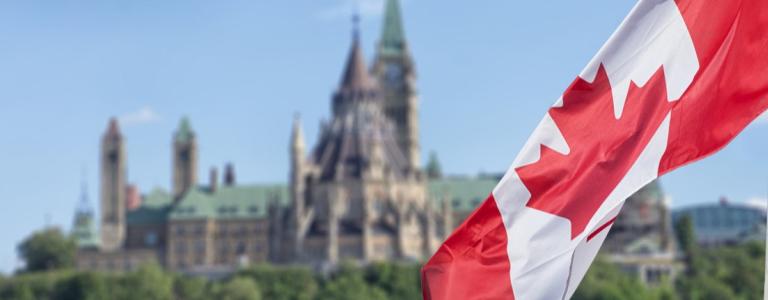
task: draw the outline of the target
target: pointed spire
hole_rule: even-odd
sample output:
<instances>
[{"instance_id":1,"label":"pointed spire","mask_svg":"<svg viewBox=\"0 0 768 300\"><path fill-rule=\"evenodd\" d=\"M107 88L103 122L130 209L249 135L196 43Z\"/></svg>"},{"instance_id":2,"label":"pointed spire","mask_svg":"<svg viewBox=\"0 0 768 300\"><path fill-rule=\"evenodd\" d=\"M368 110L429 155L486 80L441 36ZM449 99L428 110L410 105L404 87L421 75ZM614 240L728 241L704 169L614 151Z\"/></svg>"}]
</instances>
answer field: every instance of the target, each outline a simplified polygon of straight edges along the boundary
<instances>
[{"instance_id":1,"label":"pointed spire","mask_svg":"<svg viewBox=\"0 0 768 300\"><path fill-rule=\"evenodd\" d=\"M118 119L114 117L111 117L109 121L107 132L106 131L105 137L120 137L121 135Z\"/></svg>"},{"instance_id":2,"label":"pointed spire","mask_svg":"<svg viewBox=\"0 0 768 300\"><path fill-rule=\"evenodd\" d=\"M175 139L177 142L184 143L188 142L194 138L194 132L191 127L189 119L185 115L181 120L179 126L175 135Z\"/></svg>"},{"instance_id":3,"label":"pointed spire","mask_svg":"<svg viewBox=\"0 0 768 300\"><path fill-rule=\"evenodd\" d=\"M78 212L91 213L91 209L90 205L87 190L88 192L86 169L83 165L82 172L80 198L80 202L78 205Z\"/></svg>"},{"instance_id":4,"label":"pointed spire","mask_svg":"<svg viewBox=\"0 0 768 300\"><path fill-rule=\"evenodd\" d=\"M340 86L340 89L367 89L372 87L373 82L369 77L368 71L360 44L359 22L359 18L356 14L353 18L353 39L352 44L343 75Z\"/></svg>"},{"instance_id":5,"label":"pointed spire","mask_svg":"<svg viewBox=\"0 0 768 300\"><path fill-rule=\"evenodd\" d=\"M359 40L360 34L360 16L359 12L355 12L352 17L353 29L353 33L352 31L353 36L353 40Z\"/></svg>"},{"instance_id":6,"label":"pointed spire","mask_svg":"<svg viewBox=\"0 0 768 300\"><path fill-rule=\"evenodd\" d=\"M300 115L297 112L294 116L291 137L291 146L294 151L303 151L305 145Z\"/></svg>"},{"instance_id":7,"label":"pointed spire","mask_svg":"<svg viewBox=\"0 0 768 300\"><path fill-rule=\"evenodd\" d=\"M382 34L379 46L379 55L392 56L402 55L405 48L406 41L402 23L401 11L400 9L399 0L386 0L385 12L383 20Z\"/></svg>"},{"instance_id":8,"label":"pointed spire","mask_svg":"<svg viewBox=\"0 0 768 300\"><path fill-rule=\"evenodd\" d=\"M94 226L93 213L88 199L85 167L83 167L81 183L81 190L80 201L75 212L71 234L74 238L79 248L93 248L98 246L97 233Z\"/></svg>"}]
</instances>

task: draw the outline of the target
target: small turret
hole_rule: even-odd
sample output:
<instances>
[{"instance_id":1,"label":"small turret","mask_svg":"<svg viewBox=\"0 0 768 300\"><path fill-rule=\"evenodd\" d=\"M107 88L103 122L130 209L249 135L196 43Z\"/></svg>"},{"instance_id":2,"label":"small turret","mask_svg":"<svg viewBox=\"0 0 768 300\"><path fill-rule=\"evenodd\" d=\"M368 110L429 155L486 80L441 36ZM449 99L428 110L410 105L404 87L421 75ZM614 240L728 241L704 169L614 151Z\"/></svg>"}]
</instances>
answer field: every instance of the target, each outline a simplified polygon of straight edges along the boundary
<instances>
[{"instance_id":1,"label":"small turret","mask_svg":"<svg viewBox=\"0 0 768 300\"><path fill-rule=\"evenodd\" d=\"M225 164L224 173L224 186L230 187L235 185L236 183L236 177L234 164L230 162L230 163Z\"/></svg>"},{"instance_id":2,"label":"small turret","mask_svg":"<svg viewBox=\"0 0 768 300\"><path fill-rule=\"evenodd\" d=\"M430 154L428 162L426 168L426 172L429 179L438 179L442 178L443 174L442 173L442 167L438 159L437 154L436 152L432 151Z\"/></svg>"},{"instance_id":3,"label":"small turret","mask_svg":"<svg viewBox=\"0 0 768 300\"><path fill-rule=\"evenodd\" d=\"M198 156L197 151L196 136L190 125L189 119L185 117L181 119L178 129L173 136L173 179L172 183L174 199L179 200L186 192L197 184L197 162Z\"/></svg>"},{"instance_id":4,"label":"small turret","mask_svg":"<svg viewBox=\"0 0 768 300\"><path fill-rule=\"evenodd\" d=\"M93 212L88 199L87 190L87 185L84 179L81 188L81 198L76 211L71 233L79 249L94 249L99 247L99 238L95 228Z\"/></svg>"},{"instance_id":5,"label":"small turret","mask_svg":"<svg viewBox=\"0 0 768 300\"><path fill-rule=\"evenodd\" d=\"M215 193L217 191L218 187L218 169L215 167L211 167L210 171L209 172L209 189L211 193Z\"/></svg>"},{"instance_id":6,"label":"small turret","mask_svg":"<svg viewBox=\"0 0 768 300\"><path fill-rule=\"evenodd\" d=\"M291 166L289 182L290 182L290 190L291 202L293 207L292 224L294 239L294 247L295 255L300 256L300 250L302 246L302 239L303 235L301 231L302 226L305 221L306 210L305 203L305 184L304 177L306 173L305 166L305 145L300 117L297 113L293 121L290 146Z\"/></svg>"}]
</instances>

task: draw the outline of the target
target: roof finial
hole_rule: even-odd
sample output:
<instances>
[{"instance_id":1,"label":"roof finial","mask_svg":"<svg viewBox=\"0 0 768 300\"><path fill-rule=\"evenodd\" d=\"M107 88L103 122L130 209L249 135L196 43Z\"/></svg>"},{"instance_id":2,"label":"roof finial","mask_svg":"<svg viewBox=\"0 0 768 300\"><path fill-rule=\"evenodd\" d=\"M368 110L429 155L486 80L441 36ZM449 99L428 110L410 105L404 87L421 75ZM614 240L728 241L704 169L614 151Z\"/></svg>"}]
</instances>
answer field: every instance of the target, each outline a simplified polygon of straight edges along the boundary
<instances>
[{"instance_id":1,"label":"roof finial","mask_svg":"<svg viewBox=\"0 0 768 300\"><path fill-rule=\"evenodd\" d=\"M81 167L81 199L81 203L86 204L88 203L87 192L87 169L85 163L83 163Z\"/></svg>"},{"instance_id":2,"label":"roof finial","mask_svg":"<svg viewBox=\"0 0 768 300\"><path fill-rule=\"evenodd\" d=\"M354 12L352 17L353 29L353 39L357 41L359 39L360 31L360 18L359 7L356 7L355 12Z\"/></svg>"}]
</instances>

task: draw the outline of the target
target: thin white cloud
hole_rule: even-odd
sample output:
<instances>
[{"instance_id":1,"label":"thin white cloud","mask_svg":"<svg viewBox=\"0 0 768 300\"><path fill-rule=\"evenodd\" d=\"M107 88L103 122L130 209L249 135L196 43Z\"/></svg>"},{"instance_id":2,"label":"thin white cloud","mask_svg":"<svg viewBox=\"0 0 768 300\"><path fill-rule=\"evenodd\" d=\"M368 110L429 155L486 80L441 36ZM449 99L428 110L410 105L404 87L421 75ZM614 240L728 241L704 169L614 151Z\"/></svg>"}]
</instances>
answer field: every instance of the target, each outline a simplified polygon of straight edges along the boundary
<instances>
[{"instance_id":1,"label":"thin white cloud","mask_svg":"<svg viewBox=\"0 0 768 300\"><path fill-rule=\"evenodd\" d=\"M360 16L364 18L369 17L378 17L383 13L384 5L384 0L336 0L335 4L318 12L316 16L322 20L334 20L342 18L350 18L355 13L359 13Z\"/></svg>"},{"instance_id":2,"label":"thin white cloud","mask_svg":"<svg viewBox=\"0 0 768 300\"><path fill-rule=\"evenodd\" d=\"M763 197L753 197L743 202L747 205L765 210L768 208L768 199L767 199Z\"/></svg>"},{"instance_id":3,"label":"thin white cloud","mask_svg":"<svg viewBox=\"0 0 768 300\"><path fill-rule=\"evenodd\" d=\"M145 106L136 111L126 113L118 117L120 124L124 126L128 126L149 124L157 122L161 120L161 116L150 106Z\"/></svg>"}]
</instances>

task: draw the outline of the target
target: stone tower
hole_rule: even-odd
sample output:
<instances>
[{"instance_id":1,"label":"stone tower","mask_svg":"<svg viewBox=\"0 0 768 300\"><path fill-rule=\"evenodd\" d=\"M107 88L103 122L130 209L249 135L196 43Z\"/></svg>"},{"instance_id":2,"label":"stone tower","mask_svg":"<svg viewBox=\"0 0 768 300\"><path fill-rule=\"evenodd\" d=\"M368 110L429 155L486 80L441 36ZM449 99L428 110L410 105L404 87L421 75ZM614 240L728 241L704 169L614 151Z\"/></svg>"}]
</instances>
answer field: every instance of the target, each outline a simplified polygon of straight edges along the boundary
<instances>
[{"instance_id":1,"label":"stone tower","mask_svg":"<svg viewBox=\"0 0 768 300\"><path fill-rule=\"evenodd\" d=\"M109 122L108 128L102 139L101 152L101 194L100 217L101 245L103 250L108 251L112 251L122 247L125 235L126 169L124 143L122 134L120 132L117 120L113 117Z\"/></svg>"},{"instance_id":2,"label":"stone tower","mask_svg":"<svg viewBox=\"0 0 768 300\"><path fill-rule=\"evenodd\" d=\"M174 199L178 200L191 188L197 183L197 149L195 133L192 129L188 119L185 117L181 119L178 130L173 135L173 180L172 184Z\"/></svg>"},{"instance_id":3,"label":"stone tower","mask_svg":"<svg viewBox=\"0 0 768 300\"><path fill-rule=\"evenodd\" d=\"M305 194L306 189L305 184L306 167L305 158L305 145L300 118L297 113L294 119L291 136L290 149L289 148L291 165L289 182L290 184L290 195L292 200L293 214L291 217L292 221L291 227L294 240L293 242L294 248L293 250L296 257L302 257L301 250L303 246L303 238L307 228L308 223L308 219L306 215Z\"/></svg>"},{"instance_id":4,"label":"stone tower","mask_svg":"<svg viewBox=\"0 0 768 300\"><path fill-rule=\"evenodd\" d=\"M292 203L289 229L292 233L287 235L285 243L292 246L280 252L293 255L284 260L307 262L322 266L348 260L364 262L399 259L421 259L433 249L435 230L434 213L427 198L426 181L422 173L412 163L399 144L398 128L384 110L385 99L377 79L370 72L366 65L358 30L355 26L352 42L339 85L332 97L332 119L321 126L319 139L307 156L299 122L295 120L290 147L292 167L290 176Z\"/></svg>"},{"instance_id":5,"label":"stone tower","mask_svg":"<svg viewBox=\"0 0 768 300\"><path fill-rule=\"evenodd\" d=\"M416 88L416 73L414 63L405 38L402 22L401 13L398 0L386 0L382 35L378 45L377 52L372 72L379 82L383 93L385 114L395 123L398 144L407 158L409 165L412 169L418 169L420 165L420 151L418 117L418 96Z\"/></svg>"}]
</instances>

